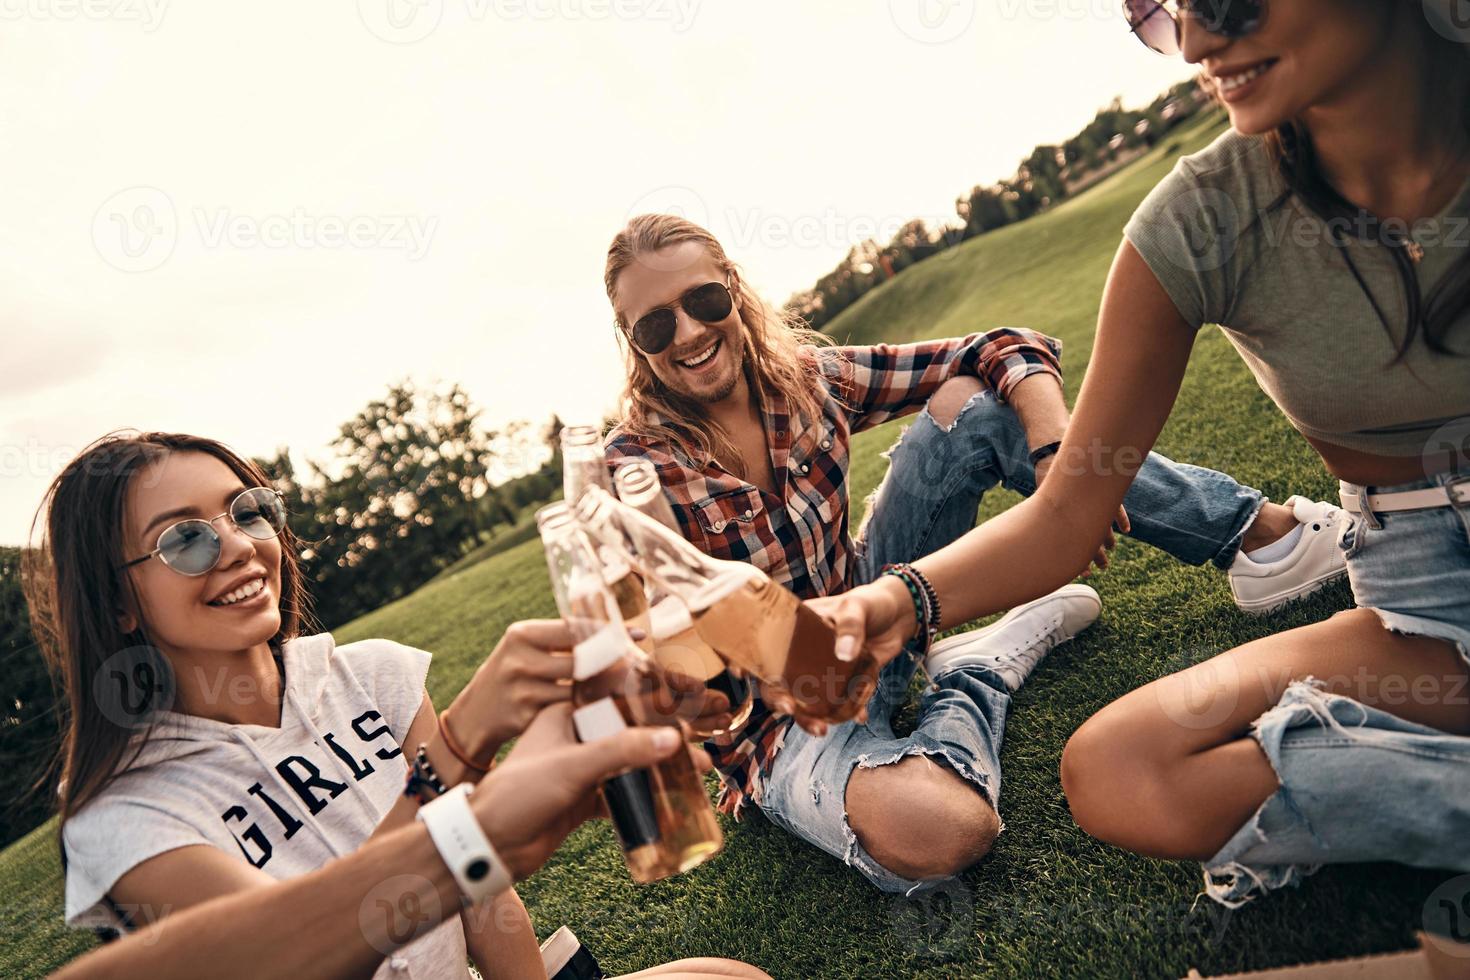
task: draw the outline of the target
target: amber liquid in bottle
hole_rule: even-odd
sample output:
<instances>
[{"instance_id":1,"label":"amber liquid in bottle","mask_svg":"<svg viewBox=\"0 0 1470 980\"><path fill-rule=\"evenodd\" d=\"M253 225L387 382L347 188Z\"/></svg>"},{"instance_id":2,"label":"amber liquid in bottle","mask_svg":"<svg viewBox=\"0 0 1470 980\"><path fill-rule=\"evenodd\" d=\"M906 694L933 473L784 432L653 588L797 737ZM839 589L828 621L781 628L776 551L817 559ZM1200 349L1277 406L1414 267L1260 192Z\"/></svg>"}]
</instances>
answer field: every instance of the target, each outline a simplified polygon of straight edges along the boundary
<instances>
[{"instance_id":1,"label":"amber liquid in bottle","mask_svg":"<svg viewBox=\"0 0 1470 980\"><path fill-rule=\"evenodd\" d=\"M687 748L651 767L622 774L603 783L602 792L632 878L639 883L653 882L690 870L720 853L724 839L701 777ZM574 684L573 703L579 708L574 717L580 738L589 740L611 734L622 727L678 724L669 714L671 696L658 672L641 670L624 657L602 672ZM628 643L624 630L609 626L599 642Z\"/></svg>"},{"instance_id":2,"label":"amber liquid in bottle","mask_svg":"<svg viewBox=\"0 0 1470 980\"><path fill-rule=\"evenodd\" d=\"M702 597L692 602L697 634L723 656L760 677L765 684L789 694L805 714L822 721L841 722L854 718L867 702L875 687L876 661L865 651L852 661L839 661L835 654L836 631L794 595L763 575L733 575L712 584Z\"/></svg>"},{"instance_id":3,"label":"amber liquid in bottle","mask_svg":"<svg viewBox=\"0 0 1470 980\"><path fill-rule=\"evenodd\" d=\"M633 641L646 653L652 653L654 649L650 619L650 613L643 579L624 562L620 568L615 565L607 586L617 604L620 615L627 629L641 629L643 638Z\"/></svg>"},{"instance_id":4,"label":"amber liquid in bottle","mask_svg":"<svg viewBox=\"0 0 1470 980\"><path fill-rule=\"evenodd\" d=\"M666 598L652 610L651 618L654 638L653 656L676 699L675 714L700 738L716 737L738 729L748 720L753 707L752 684L742 671L729 665L699 635L688 613L678 599ZM719 711L712 710L711 693L719 695L727 707Z\"/></svg>"}]
</instances>

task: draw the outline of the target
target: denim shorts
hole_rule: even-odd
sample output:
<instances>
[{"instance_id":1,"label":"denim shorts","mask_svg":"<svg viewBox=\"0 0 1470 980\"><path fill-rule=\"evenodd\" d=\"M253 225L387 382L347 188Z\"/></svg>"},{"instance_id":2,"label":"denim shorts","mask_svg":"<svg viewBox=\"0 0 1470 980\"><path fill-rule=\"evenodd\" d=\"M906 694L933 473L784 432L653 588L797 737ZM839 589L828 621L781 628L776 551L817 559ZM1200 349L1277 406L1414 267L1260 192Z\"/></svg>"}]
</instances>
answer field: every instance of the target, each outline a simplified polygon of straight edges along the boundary
<instances>
[{"instance_id":1,"label":"denim shorts","mask_svg":"<svg viewBox=\"0 0 1470 980\"><path fill-rule=\"evenodd\" d=\"M1358 607L1374 610L1386 628L1395 632L1437 638L1454 644L1470 665L1470 505L1377 514L1346 521L1339 543L1345 554L1353 596ZM1446 474L1410 484L1370 488L1379 494L1430 488L1470 480L1470 476ZM1343 483L1343 491L1362 494L1370 489Z\"/></svg>"},{"instance_id":2,"label":"denim shorts","mask_svg":"<svg viewBox=\"0 0 1470 980\"><path fill-rule=\"evenodd\" d=\"M1416 724L1347 697L1330 694L1318 680L1308 678L1290 685L1278 703L1254 722L1251 731L1278 777L1279 788L1204 867L1206 892L1219 903L1235 908L1260 893L1297 883L1326 863L1392 861L1410 866L1470 870L1470 739ZM1386 629L1403 634L1437 638L1454 644L1470 667L1470 506L1371 514L1347 520L1340 539L1356 604L1375 612ZM1410 484L1371 488L1378 494L1443 486L1465 478L1446 475ZM1446 697L1467 698L1464 685L1447 692ZM1366 488L1343 484L1343 490L1361 494Z\"/></svg>"}]
</instances>

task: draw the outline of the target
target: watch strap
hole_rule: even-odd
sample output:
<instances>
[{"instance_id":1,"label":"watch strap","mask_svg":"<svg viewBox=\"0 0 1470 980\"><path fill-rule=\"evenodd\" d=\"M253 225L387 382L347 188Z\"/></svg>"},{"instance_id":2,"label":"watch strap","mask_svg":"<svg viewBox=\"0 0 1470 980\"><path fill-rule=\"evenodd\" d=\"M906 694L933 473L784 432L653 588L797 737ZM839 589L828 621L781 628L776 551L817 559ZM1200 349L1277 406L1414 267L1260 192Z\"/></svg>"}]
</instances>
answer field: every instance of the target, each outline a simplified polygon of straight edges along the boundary
<instances>
[{"instance_id":1,"label":"watch strap","mask_svg":"<svg viewBox=\"0 0 1470 980\"><path fill-rule=\"evenodd\" d=\"M471 903L477 903L510 889L512 882L508 870L485 834L469 803L470 789L469 784L460 784L420 808L416 818L425 825L441 857L452 874L463 896Z\"/></svg>"}]
</instances>

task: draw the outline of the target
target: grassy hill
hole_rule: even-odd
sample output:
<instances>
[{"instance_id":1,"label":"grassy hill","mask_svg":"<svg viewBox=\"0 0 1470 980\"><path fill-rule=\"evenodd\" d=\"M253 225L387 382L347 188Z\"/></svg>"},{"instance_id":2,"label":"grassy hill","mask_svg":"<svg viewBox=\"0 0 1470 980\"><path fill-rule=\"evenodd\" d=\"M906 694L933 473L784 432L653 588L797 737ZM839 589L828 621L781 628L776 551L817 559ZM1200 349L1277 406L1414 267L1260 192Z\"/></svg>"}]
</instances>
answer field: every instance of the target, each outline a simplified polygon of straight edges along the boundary
<instances>
[{"instance_id":1,"label":"grassy hill","mask_svg":"<svg viewBox=\"0 0 1470 980\"><path fill-rule=\"evenodd\" d=\"M1094 582L1106 604L1098 626L1049 657L1018 696L1008 725L1001 806L1007 826L992 855L952 886L918 903L881 895L837 862L755 818L728 829L727 851L717 860L679 879L641 888L630 884L607 826L586 826L521 890L542 935L570 924L611 971L626 972L687 955L725 955L749 960L780 978L1091 976L1182 976L1193 966L1208 975L1411 946L1428 894L1446 875L1381 865L1325 869L1298 889L1229 915L1201 900L1198 866L1136 858L1088 839L1071 822L1059 784L1058 761L1067 736L1096 709L1142 683L1264 634L1320 619L1351 601L1342 587L1264 622L1237 613L1220 572L1182 567L1147 547L1124 541L1112 569ZM1034 326L1064 339L1068 394L1074 396L1089 354L1101 287L1128 214L1182 153L1200 148L1221 130L1218 120L1205 120L1082 196L1030 221L975 239L909 269L834 320L828 332L850 343L899 342L1006 325ZM340 641L383 635L434 652L429 691L440 706L451 700L510 621L554 614L539 543L531 540L450 575L337 631ZM1180 402L1158 448L1176 458L1228 471L1279 500L1294 492L1326 497L1336 485L1268 403L1217 331L1202 333ZM86 947L88 941L61 929L53 825L47 824L0 855L0 976L38 976ZM856 511L883 474L881 453L900 431L892 424L855 440L852 493ZM1013 501L1002 492L986 500L982 514L995 514Z\"/></svg>"}]
</instances>

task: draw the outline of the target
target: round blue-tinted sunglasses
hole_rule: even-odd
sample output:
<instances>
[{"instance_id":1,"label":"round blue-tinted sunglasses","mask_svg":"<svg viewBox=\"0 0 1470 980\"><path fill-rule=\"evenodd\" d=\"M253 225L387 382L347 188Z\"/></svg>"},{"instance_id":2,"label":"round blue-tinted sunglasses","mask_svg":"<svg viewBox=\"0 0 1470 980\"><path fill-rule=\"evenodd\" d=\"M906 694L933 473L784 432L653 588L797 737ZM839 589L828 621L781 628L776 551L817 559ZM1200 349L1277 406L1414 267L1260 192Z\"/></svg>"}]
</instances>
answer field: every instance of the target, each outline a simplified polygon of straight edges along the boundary
<instances>
[{"instance_id":1,"label":"round blue-tinted sunglasses","mask_svg":"<svg viewBox=\"0 0 1470 980\"><path fill-rule=\"evenodd\" d=\"M213 524L226 517L243 533L256 540L267 540L278 535L286 527L286 509L281 494L274 489L257 487L245 490L234 498L227 511L209 520L189 519L170 525L159 535L155 549L147 554L124 563L123 568L128 568L157 556L169 569L187 576L200 576L212 570L218 564L222 552L221 539Z\"/></svg>"}]
</instances>

